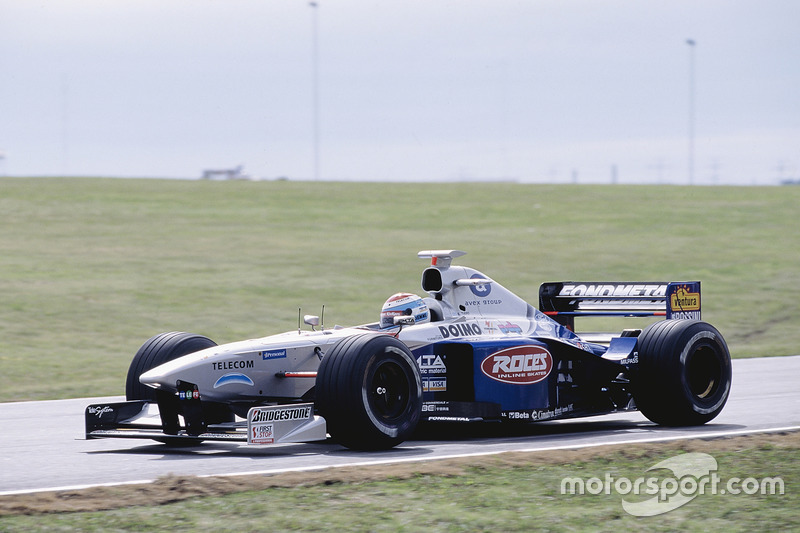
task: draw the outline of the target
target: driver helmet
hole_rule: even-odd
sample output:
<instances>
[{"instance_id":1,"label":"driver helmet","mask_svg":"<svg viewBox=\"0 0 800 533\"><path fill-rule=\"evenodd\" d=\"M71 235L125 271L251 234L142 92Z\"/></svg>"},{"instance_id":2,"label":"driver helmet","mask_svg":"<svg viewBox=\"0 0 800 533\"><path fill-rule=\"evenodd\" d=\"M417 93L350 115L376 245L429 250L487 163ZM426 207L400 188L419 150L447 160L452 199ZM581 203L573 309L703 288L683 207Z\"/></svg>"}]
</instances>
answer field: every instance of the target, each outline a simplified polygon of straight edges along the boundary
<instances>
[{"instance_id":1,"label":"driver helmet","mask_svg":"<svg viewBox=\"0 0 800 533\"><path fill-rule=\"evenodd\" d=\"M390 297L383 305L380 315L380 326L382 329L394 327L394 317L405 315L413 316L416 323L430 322L430 313L427 305L422 298L414 294L408 293L397 293Z\"/></svg>"}]
</instances>

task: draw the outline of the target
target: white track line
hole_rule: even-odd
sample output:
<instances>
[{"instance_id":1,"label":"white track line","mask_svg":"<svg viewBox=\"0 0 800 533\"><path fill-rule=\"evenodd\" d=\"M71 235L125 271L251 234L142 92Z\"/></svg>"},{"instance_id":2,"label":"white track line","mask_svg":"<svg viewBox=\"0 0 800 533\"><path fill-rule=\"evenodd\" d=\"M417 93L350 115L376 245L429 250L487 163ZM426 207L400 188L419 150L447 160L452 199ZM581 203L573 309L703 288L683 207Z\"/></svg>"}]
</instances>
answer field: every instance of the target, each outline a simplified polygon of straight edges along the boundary
<instances>
[{"instance_id":1,"label":"white track line","mask_svg":"<svg viewBox=\"0 0 800 533\"><path fill-rule=\"evenodd\" d=\"M249 471L220 474L206 474L186 477L208 478L219 477L236 477L250 475L271 475L289 472L321 471L331 469L361 466L371 466L419 462L429 462L442 460L497 455L505 453L521 453L582 449L587 448L629 444L633 445L637 444L683 440L710 439L770 433L792 432L800 430L800 426L785 426L787 427L760 429L756 430L742 430L704 433L698 434L623 440L614 442L577 444L553 446L538 448L529 448L444 455L431 458L409 458L387 459L344 464L340 465L296 467ZM157 479L144 479L132 481L88 484L24 490L6 491L0 492L0 496L28 494L47 492L68 491L74 491L100 487L108 487L154 483Z\"/></svg>"}]
</instances>

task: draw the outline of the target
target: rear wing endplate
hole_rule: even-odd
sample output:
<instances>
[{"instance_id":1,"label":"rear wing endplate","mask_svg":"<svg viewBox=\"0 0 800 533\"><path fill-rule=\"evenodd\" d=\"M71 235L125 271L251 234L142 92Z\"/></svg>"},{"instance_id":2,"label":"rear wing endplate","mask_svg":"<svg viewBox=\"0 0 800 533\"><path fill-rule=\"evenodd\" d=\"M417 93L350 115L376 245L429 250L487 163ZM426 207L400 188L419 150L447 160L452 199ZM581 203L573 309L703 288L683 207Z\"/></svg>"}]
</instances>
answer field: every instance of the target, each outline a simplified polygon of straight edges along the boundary
<instances>
[{"instance_id":1,"label":"rear wing endplate","mask_svg":"<svg viewBox=\"0 0 800 533\"><path fill-rule=\"evenodd\" d=\"M573 330L575 317L607 316L636 317L662 316L668 319L686 318L699 320L701 315L700 281L684 282L552 282L544 283L540 286L539 297L540 310L561 324Z\"/></svg>"}]
</instances>

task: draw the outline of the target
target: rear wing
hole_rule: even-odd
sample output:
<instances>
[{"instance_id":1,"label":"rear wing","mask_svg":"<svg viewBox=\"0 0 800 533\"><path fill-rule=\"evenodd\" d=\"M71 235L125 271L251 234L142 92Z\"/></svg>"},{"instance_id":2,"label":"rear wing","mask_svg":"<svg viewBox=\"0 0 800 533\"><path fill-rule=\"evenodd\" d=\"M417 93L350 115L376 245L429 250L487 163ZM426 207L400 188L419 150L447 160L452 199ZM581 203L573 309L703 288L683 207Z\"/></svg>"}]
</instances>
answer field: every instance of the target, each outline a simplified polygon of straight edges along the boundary
<instances>
[{"instance_id":1,"label":"rear wing","mask_svg":"<svg viewBox=\"0 0 800 533\"><path fill-rule=\"evenodd\" d=\"M608 316L635 317L663 316L667 319L687 318L700 320L701 314L700 281L687 282L550 282L541 284L539 294L539 307L541 311L563 325L574 331L574 317Z\"/></svg>"}]
</instances>

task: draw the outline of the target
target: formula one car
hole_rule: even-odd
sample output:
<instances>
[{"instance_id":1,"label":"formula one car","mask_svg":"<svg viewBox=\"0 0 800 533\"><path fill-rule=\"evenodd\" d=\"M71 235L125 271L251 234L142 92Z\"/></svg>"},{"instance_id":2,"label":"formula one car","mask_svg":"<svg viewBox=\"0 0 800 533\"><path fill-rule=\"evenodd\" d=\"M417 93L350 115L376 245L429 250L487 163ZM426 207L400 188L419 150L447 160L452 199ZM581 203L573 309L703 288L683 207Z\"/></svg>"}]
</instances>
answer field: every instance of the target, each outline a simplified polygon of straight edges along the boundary
<instances>
[{"instance_id":1,"label":"formula one car","mask_svg":"<svg viewBox=\"0 0 800 533\"><path fill-rule=\"evenodd\" d=\"M716 417L727 401L731 384L731 357L722 335L712 326L700 320L700 282L599 283L571 282L544 283L540 288L538 309L479 271L450 263L465 252L453 250L419 251L418 255L431 261L421 276L426 298L401 292L386 300L377 323L326 329L317 316L305 316L306 329L218 346L205 336L179 332L163 333L148 340L134 357L126 379L127 402L91 405L85 410L86 438L121 437L146 438L171 444L194 444L206 440L242 441L258 445L331 439L354 449L388 449L410 438L419 422L460 423L487 421L526 422L585 416L638 409L650 420L661 425L700 425ZM615 334L575 334L576 317L659 317L642 329L625 329Z\"/></svg>"}]
</instances>

